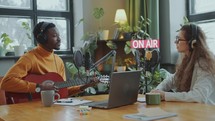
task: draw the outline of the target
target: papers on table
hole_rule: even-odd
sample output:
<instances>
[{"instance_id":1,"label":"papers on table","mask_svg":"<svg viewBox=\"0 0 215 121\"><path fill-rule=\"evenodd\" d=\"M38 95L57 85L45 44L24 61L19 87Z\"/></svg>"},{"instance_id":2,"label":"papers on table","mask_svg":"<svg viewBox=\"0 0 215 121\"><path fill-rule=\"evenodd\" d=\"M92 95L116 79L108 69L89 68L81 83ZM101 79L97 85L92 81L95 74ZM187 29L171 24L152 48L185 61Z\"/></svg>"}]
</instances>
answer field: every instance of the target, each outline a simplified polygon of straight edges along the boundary
<instances>
[{"instance_id":1,"label":"papers on table","mask_svg":"<svg viewBox=\"0 0 215 121\"><path fill-rule=\"evenodd\" d=\"M63 98L65 99L60 99L55 102L54 104L63 105L69 105L73 106L82 104L91 102L93 101L88 100L84 100L76 98Z\"/></svg>"},{"instance_id":2,"label":"papers on table","mask_svg":"<svg viewBox=\"0 0 215 121\"><path fill-rule=\"evenodd\" d=\"M140 102L145 103L143 102L147 102L146 101L145 97L138 97L137 101Z\"/></svg>"},{"instance_id":3,"label":"papers on table","mask_svg":"<svg viewBox=\"0 0 215 121\"><path fill-rule=\"evenodd\" d=\"M175 113L167 112L159 108L146 108L142 111L144 112L133 114L129 114L122 116L125 118L139 120L147 121L152 120L160 119L170 117L177 116L177 114Z\"/></svg>"}]
</instances>

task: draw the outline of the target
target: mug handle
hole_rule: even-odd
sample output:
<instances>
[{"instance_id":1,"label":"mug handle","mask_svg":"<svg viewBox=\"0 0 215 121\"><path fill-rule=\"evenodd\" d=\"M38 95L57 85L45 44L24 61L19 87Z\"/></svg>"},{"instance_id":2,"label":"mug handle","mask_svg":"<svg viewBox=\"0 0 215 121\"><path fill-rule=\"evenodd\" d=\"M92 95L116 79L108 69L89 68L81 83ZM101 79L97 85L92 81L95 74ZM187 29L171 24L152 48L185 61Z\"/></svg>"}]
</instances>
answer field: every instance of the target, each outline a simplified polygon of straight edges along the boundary
<instances>
[{"instance_id":1,"label":"mug handle","mask_svg":"<svg viewBox=\"0 0 215 121\"><path fill-rule=\"evenodd\" d=\"M57 96L57 100L61 99L60 98L60 94L56 93L55 92L54 96Z\"/></svg>"},{"instance_id":2,"label":"mug handle","mask_svg":"<svg viewBox=\"0 0 215 121\"><path fill-rule=\"evenodd\" d=\"M55 101L60 99L60 95L57 93L55 93L54 97L57 96L57 99L53 102L57 102Z\"/></svg>"}]
</instances>

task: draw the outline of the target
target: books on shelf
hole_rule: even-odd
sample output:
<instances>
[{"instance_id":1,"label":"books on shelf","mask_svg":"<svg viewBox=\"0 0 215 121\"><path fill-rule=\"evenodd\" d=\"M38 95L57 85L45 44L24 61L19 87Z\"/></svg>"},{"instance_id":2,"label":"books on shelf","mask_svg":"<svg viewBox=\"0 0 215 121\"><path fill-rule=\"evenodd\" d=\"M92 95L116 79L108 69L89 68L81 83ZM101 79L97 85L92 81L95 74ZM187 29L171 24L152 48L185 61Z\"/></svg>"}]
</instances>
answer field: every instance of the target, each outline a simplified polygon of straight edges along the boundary
<instances>
[{"instance_id":1,"label":"books on shelf","mask_svg":"<svg viewBox=\"0 0 215 121\"><path fill-rule=\"evenodd\" d=\"M148 121L153 120L161 119L171 117L177 116L177 115L176 113L168 112L167 112L159 108L146 108L143 110L144 111L139 113L133 114L127 114L123 116L124 118L138 120Z\"/></svg>"}]
</instances>

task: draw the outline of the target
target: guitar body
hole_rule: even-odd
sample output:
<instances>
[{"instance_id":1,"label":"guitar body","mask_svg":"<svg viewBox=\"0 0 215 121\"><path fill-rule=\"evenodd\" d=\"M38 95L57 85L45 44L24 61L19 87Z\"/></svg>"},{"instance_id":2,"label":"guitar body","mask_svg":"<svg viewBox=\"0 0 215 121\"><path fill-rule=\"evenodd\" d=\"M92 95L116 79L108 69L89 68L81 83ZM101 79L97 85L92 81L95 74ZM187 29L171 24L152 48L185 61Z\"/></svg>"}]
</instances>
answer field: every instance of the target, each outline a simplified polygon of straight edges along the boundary
<instances>
[{"instance_id":1,"label":"guitar body","mask_svg":"<svg viewBox=\"0 0 215 121\"><path fill-rule=\"evenodd\" d=\"M8 102L14 104L12 103L17 103L29 101L29 99L35 100L39 100L41 98L40 93L31 93L33 94L25 93L18 93L6 92L6 96L8 100L9 98ZM53 72L49 72L49 73L42 75L38 75L32 74L28 75L23 79L30 82L41 83L45 81L46 80L50 80L54 82L64 82L63 78L58 74ZM68 97L68 92L67 88L62 88L56 93L60 94L60 98L64 98Z\"/></svg>"}]
</instances>

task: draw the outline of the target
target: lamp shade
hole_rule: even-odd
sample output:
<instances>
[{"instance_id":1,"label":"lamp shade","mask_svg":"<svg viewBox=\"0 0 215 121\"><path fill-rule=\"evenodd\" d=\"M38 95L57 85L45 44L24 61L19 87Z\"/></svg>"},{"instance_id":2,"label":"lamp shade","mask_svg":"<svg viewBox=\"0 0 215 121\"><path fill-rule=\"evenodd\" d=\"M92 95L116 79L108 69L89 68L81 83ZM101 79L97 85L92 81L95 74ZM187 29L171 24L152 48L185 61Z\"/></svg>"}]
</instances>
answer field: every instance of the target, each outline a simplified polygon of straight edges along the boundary
<instances>
[{"instance_id":1,"label":"lamp shade","mask_svg":"<svg viewBox=\"0 0 215 121\"><path fill-rule=\"evenodd\" d=\"M127 22L127 17L124 9L117 9L115 16L115 20L114 21L118 23L123 23Z\"/></svg>"}]
</instances>

